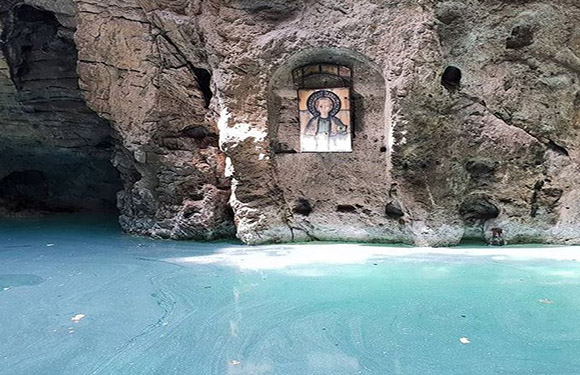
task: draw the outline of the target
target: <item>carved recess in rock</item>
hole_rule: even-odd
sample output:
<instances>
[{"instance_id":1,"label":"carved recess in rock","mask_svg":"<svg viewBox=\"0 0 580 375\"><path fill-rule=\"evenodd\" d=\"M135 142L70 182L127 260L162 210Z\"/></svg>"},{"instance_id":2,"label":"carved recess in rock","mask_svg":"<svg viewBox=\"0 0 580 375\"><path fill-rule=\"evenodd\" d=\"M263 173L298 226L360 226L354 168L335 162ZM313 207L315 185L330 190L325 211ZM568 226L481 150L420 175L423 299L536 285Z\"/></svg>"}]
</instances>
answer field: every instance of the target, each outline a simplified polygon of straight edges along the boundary
<instances>
[{"instance_id":1,"label":"carved recess in rock","mask_svg":"<svg viewBox=\"0 0 580 375\"><path fill-rule=\"evenodd\" d=\"M2 157L0 168L1 189L0 204L8 213L18 211L115 211L117 191L122 188L118 173L110 163L114 145L114 133L107 121L100 118L86 106L77 82L77 50L72 38L73 30L62 25L54 14L26 5L15 5L1 14L2 24L2 53L0 61L0 150Z\"/></svg>"},{"instance_id":2,"label":"carved recess in rock","mask_svg":"<svg viewBox=\"0 0 580 375\"><path fill-rule=\"evenodd\" d=\"M293 215L289 222L296 238L332 239L337 238L376 240L388 237L399 227L384 215L388 194L388 155L380 151L389 140L389 120L385 114L386 88L381 72L367 57L353 51L332 49L314 49L296 54L276 70L270 83L269 108L270 141L273 145L281 145L292 150L300 150L300 129L296 89L291 74L298 67L309 64L337 64L350 67L352 71L352 101L353 129L352 152L340 154L328 153L276 153L272 156L275 161L277 177L286 201L293 202L305 197L317 207L310 215ZM301 83L299 88L333 87L332 77L321 74L309 76L307 81ZM345 86L338 76L336 86Z\"/></svg>"}]
</instances>

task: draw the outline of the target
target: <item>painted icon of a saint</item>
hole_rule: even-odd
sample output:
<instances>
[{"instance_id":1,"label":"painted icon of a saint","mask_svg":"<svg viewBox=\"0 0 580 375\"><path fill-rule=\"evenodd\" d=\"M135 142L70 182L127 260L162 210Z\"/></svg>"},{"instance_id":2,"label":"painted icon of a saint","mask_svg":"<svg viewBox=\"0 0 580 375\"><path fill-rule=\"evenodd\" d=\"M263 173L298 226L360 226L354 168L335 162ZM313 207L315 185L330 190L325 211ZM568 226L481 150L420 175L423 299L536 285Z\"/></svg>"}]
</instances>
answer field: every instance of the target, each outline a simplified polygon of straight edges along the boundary
<instances>
[{"instance_id":1,"label":"painted icon of a saint","mask_svg":"<svg viewBox=\"0 0 580 375\"><path fill-rule=\"evenodd\" d=\"M348 89L343 88L335 89L309 90L307 100L301 100L305 106L305 110L301 110L301 122L302 126L301 139L301 151L306 152L347 152L351 150L350 114L348 110L348 106L342 104L348 103ZM340 97L333 90L339 91ZM304 92L300 92L304 96Z\"/></svg>"}]
</instances>

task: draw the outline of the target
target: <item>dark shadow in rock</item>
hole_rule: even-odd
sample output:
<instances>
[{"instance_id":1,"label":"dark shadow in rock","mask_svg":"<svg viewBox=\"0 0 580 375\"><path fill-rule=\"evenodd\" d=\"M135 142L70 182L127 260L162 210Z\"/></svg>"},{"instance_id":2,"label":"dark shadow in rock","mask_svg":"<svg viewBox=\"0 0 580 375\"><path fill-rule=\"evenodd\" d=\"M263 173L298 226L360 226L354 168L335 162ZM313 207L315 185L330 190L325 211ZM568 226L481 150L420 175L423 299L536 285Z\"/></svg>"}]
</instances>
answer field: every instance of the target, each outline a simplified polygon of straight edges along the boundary
<instances>
[{"instance_id":1,"label":"dark shadow in rock","mask_svg":"<svg viewBox=\"0 0 580 375\"><path fill-rule=\"evenodd\" d=\"M387 204L385 208L385 212L388 217L394 219L398 219L405 215L404 214L403 210L399 202L395 201L392 201Z\"/></svg>"},{"instance_id":2,"label":"dark shadow in rock","mask_svg":"<svg viewBox=\"0 0 580 375\"><path fill-rule=\"evenodd\" d=\"M28 170L24 171L16 171L11 173L0 180L0 200L4 201L7 208L14 211L20 211L24 209L38 208L42 209L46 209L44 202L49 193L48 184L44 173L36 170Z\"/></svg>"},{"instance_id":3,"label":"dark shadow in rock","mask_svg":"<svg viewBox=\"0 0 580 375\"><path fill-rule=\"evenodd\" d=\"M338 212L345 213L355 213L356 211L356 207L352 205L338 205L336 208L337 213Z\"/></svg>"},{"instance_id":4,"label":"dark shadow in rock","mask_svg":"<svg viewBox=\"0 0 580 375\"><path fill-rule=\"evenodd\" d=\"M471 195L464 200L460 205L459 212L465 220L470 223L474 223L479 221L483 221L498 217L500 212L498 207L494 204L491 201L486 195Z\"/></svg>"},{"instance_id":5,"label":"dark shadow in rock","mask_svg":"<svg viewBox=\"0 0 580 375\"><path fill-rule=\"evenodd\" d=\"M468 172L472 178L477 179L483 178L487 178L491 177L494 173L499 164L498 162L484 158L472 158L466 162L465 167Z\"/></svg>"},{"instance_id":6,"label":"dark shadow in rock","mask_svg":"<svg viewBox=\"0 0 580 375\"><path fill-rule=\"evenodd\" d=\"M208 70L200 68L194 68L194 73L196 77L199 88L202 93L204 98L205 108L208 108L210 103L213 96L211 89L211 74Z\"/></svg>"},{"instance_id":7,"label":"dark shadow in rock","mask_svg":"<svg viewBox=\"0 0 580 375\"><path fill-rule=\"evenodd\" d=\"M441 79L441 83L446 89L451 90L455 90L459 88L461 83L462 73L460 69L454 66L448 66L442 75Z\"/></svg>"},{"instance_id":8,"label":"dark shadow in rock","mask_svg":"<svg viewBox=\"0 0 580 375\"><path fill-rule=\"evenodd\" d=\"M534 35L533 28L529 25L518 25L513 28L510 36L506 40L506 48L511 49L517 49L525 47L533 44L534 40Z\"/></svg>"},{"instance_id":9,"label":"dark shadow in rock","mask_svg":"<svg viewBox=\"0 0 580 375\"><path fill-rule=\"evenodd\" d=\"M13 88L1 94L18 105L10 106L4 105L5 101L0 101L0 123L8 124L6 131L0 133L0 152L2 156L0 167L1 188L0 207L3 213L25 210L30 213L37 211L68 212L72 211L101 212L116 211L116 193L123 188L119 173L110 162L117 143L117 137L109 122L101 118L87 106L78 84L77 65L77 50L73 37L74 30L60 23L55 14L27 5L17 5L0 14L0 21L3 26L0 47L8 65Z\"/></svg>"},{"instance_id":10,"label":"dark shadow in rock","mask_svg":"<svg viewBox=\"0 0 580 375\"><path fill-rule=\"evenodd\" d=\"M314 210L308 200L304 199L298 199L295 205L292 210L293 212L302 215L307 216Z\"/></svg>"}]
</instances>

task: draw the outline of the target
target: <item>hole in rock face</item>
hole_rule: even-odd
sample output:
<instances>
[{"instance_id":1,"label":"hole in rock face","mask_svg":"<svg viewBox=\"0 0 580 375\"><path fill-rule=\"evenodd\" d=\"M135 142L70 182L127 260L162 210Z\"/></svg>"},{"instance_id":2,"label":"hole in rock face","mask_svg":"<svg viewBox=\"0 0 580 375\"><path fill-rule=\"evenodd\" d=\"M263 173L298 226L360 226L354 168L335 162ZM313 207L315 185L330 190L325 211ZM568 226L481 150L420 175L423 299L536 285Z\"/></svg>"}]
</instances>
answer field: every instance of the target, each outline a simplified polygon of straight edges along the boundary
<instances>
[{"instance_id":1,"label":"hole in rock face","mask_svg":"<svg viewBox=\"0 0 580 375\"><path fill-rule=\"evenodd\" d=\"M445 70L442 76L441 80L441 84L448 89L455 89L459 88L461 82L462 74L460 69L454 66L448 66Z\"/></svg>"},{"instance_id":2,"label":"hole in rock face","mask_svg":"<svg viewBox=\"0 0 580 375\"><path fill-rule=\"evenodd\" d=\"M338 205L336 208L337 213L338 212L345 213L355 213L356 211L356 207L352 205Z\"/></svg>"},{"instance_id":3,"label":"hole in rock face","mask_svg":"<svg viewBox=\"0 0 580 375\"><path fill-rule=\"evenodd\" d=\"M547 145L550 149L560 154L568 157L569 155L569 153L567 149L555 143L554 141L550 140L549 141Z\"/></svg>"},{"instance_id":4,"label":"hole in rock face","mask_svg":"<svg viewBox=\"0 0 580 375\"><path fill-rule=\"evenodd\" d=\"M189 219L193 217L195 215L201 212L201 210L200 208L196 206L192 206L191 208L190 206L186 212L184 212L183 216L185 219Z\"/></svg>"},{"instance_id":5,"label":"hole in rock face","mask_svg":"<svg viewBox=\"0 0 580 375\"><path fill-rule=\"evenodd\" d=\"M491 160L483 158L472 158L466 162L465 167L471 176L471 178L480 179L490 178L493 175L499 164L498 162Z\"/></svg>"},{"instance_id":6,"label":"hole in rock face","mask_svg":"<svg viewBox=\"0 0 580 375\"><path fill-rule=\"evenodd\" d=\"M53 14L49 12L42 11L31 6L23 5L15 9L15 18L23 22L44 22L56 20Z\"/></svg>"},{"instance_id":7,"label":"hole in rock face","mask_svg":"<svg viewBox=\"0 0 580 375\"><path fill-rule=\"evenodd\" d=\"M298 199L295 206L294 206L292 212L306 216L307 216L314 210L308 200L304 199Z\"/></svg>"},{"instance_id":8,"label":"hole in rock face","mask_svg":"<svg viewBox=\"0 0 580 375\"><path fill-rule=\"evenodd\" d=\"M211 75L209 71L205 69L199 68L194 68L194 73L196 77L199 87L203 95L205 104L205 108L208 108L210 103L213 96L211 89Z\"/></svg>"},{"instance_id":9,"label":"hole in rock face","mask_svg":"<svg viewBox=\"0 0 580 375\"><path fill-rule=\"evenodd\" d=\"M22 5L14 8L12 17L4 15L3 20L6 24L2 36L2 49L10 68L12 79L17 89L26 91L37 88L42 84L42 80L60 81L59 87L76 85L76 48L73 41L57 36L60 26L54 14L26 5ZM28 98L25 94L23 99L26 103ZM72 71L72 75L67 73Z\"/></svg>"},{"instance_id":10,"label":"hole in rock face","mask_svg":"<svg viewBox=\"0 0 580 375\"><path fill-rule=\"evenodd\" d=\"M385 214L389 217L395 219L401 218L404 214L402 207L399 202L395 201L392 201L386 205L385 210Z\"/></svg>"},{"instance_id":11,"label":"hole in rock face","mask_svg":"<svg viewBox=\"0 0 580 375\"><path fill-rule=\"evenodd\" d=\"M529 25L518 25L513 28L510 36L506 40L506 48L511 49L516 49L525 47L533 44L533 36L534 38L533 28Z\"/></svg>"}]
</instances>

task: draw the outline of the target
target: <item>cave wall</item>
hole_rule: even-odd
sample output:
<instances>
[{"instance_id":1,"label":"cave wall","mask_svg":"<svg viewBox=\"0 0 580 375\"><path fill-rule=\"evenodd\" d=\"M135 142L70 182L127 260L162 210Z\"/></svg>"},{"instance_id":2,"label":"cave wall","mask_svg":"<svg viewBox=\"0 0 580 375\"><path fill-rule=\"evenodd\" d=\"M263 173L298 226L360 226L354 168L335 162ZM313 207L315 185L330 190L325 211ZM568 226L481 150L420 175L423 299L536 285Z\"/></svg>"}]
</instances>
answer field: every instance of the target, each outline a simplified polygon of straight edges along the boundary
<instances>
[{"instance_id":1,"label":"cave wall","mask_svg":"<svg viewBox=\"0 0 580 375\"><path fill-rule=\"evenodd\" d=\"M60 15L23 4L16 4L11 8L1 12L2 32L2 52L0 59L0 212L9 215L38 211L67 211L116 212L116 193L122 187L118 172L109 162L114 150L114 134L108 122L100 118L87 107L78 85L78 77L76 73L77 53L73 39L74 25L70 24L71 16Z\"/></svg>"},{"instance_id":2,"label":"cave wall","mask_svg":"<svg viewBox=\"0 0 580 375\"><path fill-rule=\"evenodd\" d=\"M233 237L235 233L232 211L228 203L231 182L224 176L225 156L219 149L218 141L217 116L214 109L213 80L209 66L202 60L203 53L195 49L194 44L200 37L192 32L192 25L182 16L180 2L169 2L176 13L161 11L154 2L119 1L99 3L78 1L78 27L75 37L79 50L78 71L87 102L100 116L111 121L120 135L122 151L115 155L113 163L121 172L125 187L119 195L120 223L124 230L133 233L165 238L184 239L209 239ZM181 38L187 39L189 50L182 49ZM165 26L163 17L170 17L172 23ZM173 23L178 23L184 29L177 29Z\"/></svg>"},{"instance_id":3,"label":"cave wall","mask_svg":"<svg viewBox=\"0 0 580 375\"><path fill-rule=\"evenodd\" d=\"M175 238L215 238L230 235L235 228L238 237L247 243L319 239L394 241L420 245L450 245L471 237L495 244L525 242L580 243L578 160L580 113L580 7L575 0L541 1L483 1L337 0L332 2L231 0L109 0L97 3L84 0L52 2L34 0L35 6L74 16L79 84L88 106L115 128L120 143L112 162L122 175L124 188L119 197L122 226L129 232ZM334 62L352 66L354 77L354 126L359 128L351 155L280 153L280 143L293 149L292 126L297 123L289 72L301 64Z\"/></svg>"}]
</instances>

